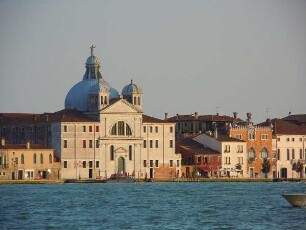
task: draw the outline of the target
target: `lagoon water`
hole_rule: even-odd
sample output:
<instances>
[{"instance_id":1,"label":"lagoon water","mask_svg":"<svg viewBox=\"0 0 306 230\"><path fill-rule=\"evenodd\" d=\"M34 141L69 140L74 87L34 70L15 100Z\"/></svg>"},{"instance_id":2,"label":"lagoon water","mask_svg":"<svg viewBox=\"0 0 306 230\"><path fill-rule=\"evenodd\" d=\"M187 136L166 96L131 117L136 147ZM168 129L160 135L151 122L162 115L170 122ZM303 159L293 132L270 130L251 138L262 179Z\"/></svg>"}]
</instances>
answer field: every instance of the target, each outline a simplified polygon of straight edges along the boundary
<instances>
[{"instance_id":1,"label":"lagoon water","mask_svg":"<svg viewBox=\"0 0 306 230\"><path fill-rule=\"evenodd\" d=\"M28 185L0 185L0 229L142 229L306 229L306 209L292 207L280 196L284 192L304 192L306 183L227 183L209 182L207 183L147 183L125 184L60 184Z\"/></svg>"}]
</instances>

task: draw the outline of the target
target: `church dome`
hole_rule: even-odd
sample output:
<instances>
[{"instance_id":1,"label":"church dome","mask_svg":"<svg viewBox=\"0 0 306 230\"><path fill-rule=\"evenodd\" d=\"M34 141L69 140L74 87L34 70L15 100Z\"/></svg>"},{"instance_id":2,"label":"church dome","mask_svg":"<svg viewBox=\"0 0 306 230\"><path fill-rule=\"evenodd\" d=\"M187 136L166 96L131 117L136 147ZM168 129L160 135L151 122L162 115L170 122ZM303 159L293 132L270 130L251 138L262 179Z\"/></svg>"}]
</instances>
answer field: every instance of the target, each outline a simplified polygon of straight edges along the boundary
<instances>
[{"instance_id":1,"label":"church dome","mask_svg":"<svg viewBox=\"0 0 306 230\"><path fill-rule=\"evenodd\" d=\"M132 80L131 79L131 83L125 86L122 91L122 95L125 95L123 96L127 95L138 94L142 94L142 91L140 87L135 84L134 85Z\"/></svg>"},{"instance_id":2,"label":"church dome","mask_svg":"<svg viewBox=\"0 0 306 230\"><path fill-rule=\"evenodd\" d=\"M102 75L99 70L100 66L99 59L93 55L93 45L91 48L91 56L87 58L86 65L86 71L83 77L83 80L79 82L71 88L66 97L65 102L65 109L76 109L83 112L89 110L89 94L97 94L101 92L109 93L109 99L119 98L119 93L106 82L102 77Z\"/></svg>"}]
</instances>

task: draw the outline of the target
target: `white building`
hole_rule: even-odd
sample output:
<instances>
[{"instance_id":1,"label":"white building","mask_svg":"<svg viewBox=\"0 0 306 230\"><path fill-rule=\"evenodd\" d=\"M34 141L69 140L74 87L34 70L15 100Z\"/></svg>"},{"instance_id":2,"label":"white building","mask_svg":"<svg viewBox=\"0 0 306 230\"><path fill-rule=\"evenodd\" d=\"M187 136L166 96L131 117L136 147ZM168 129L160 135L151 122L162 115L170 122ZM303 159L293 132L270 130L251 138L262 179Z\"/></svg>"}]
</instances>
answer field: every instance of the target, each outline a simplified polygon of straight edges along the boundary
<instances>
[{"instance_id":1,"label":"white building","mask_svg":"<svg viewBox=\"0 0 306 230\"><path fill-rule=\"evenodd\" d=\"M181 158L180 154L175 154L175 132L174 134L175 123L158 119L144 115L142 109L142 90L132 82L123 88L121 95L104 80L99 70L100 66L99 59L93 55L93 47L91 47L91 55L86 62L86 71L81 81L71 88L66 97L65 104L65 110L58 112L58 116L54 113L51 118L61 117L52 124L52 145L55 150L55 155L61 159L62 164L61 179L76 178L106 178L115 173L121 173L139 178L163 178L174 177L181 174Z\"/></svg>"},{"instance_id":2,"label":"white building","mask_svg":"<svg viewBox=\"0 0 306 230\"><path fill-rule=\"evenodd\" d=\"M220 171L222 171L221 176L226 174L227 175L242 177L248 177L247 170L247 158L246 143L245 141L234 138L214 132L214 134L210 133L205 134L201 134L193 138L196 141L212 149L221 153L221 166ZM241 171L237 169L238 164L241 165ZM239 171L239 173L236 172Z\"/></svg>"}]
</instances>

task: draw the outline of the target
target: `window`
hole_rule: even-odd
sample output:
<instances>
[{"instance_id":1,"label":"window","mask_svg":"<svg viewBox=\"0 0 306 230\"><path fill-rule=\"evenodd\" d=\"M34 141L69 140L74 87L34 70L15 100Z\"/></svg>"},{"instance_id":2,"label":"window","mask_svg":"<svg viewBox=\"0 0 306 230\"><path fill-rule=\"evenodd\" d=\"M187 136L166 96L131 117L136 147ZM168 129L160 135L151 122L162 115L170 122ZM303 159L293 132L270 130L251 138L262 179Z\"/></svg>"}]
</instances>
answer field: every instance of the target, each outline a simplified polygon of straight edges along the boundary
<instances>
[{"instance_id":1,"label":"window","mask_svg":"<svg viewBox=\"0 0 306 230\"><path fill-rule=\"evenodd\" d=\"M92 132L92 126L89 126L89 132Z\"/></svg>"},{"instance_id":2,"label":"window","mask_svg":"<svg viewBox=\"0 0 306 230\"><path fill-rule=\"evenodd\" d=\"M225 164L231 164L230 161L230 157L225 157Z\"/></svg>"},{"instance_id":3,"label":"window","mask_svg":"<svg viewBox=\"0 0 306 230\"><path fill-rule=\"evenodd\" d=\"M24 133L25 132L25 128L23 127L21 127L21 132Z\"/></svg>"},{"instance_id":4,"label":"window","mask_svg":"<svg viewBox=\"0 0 306 230\"><path fill-rule=\"evenodd\" d=\"M112 144L110 147L110 160L114 160L114 147Z\"/></svg>"},{"instance_id":5,"label":"window","mask_svg":"<svg viewBox=\"0 0 306 230\"><path fill-rule=\"evenodd\" d=\"M221 156L218 156L218 163L220 163L221 165L222 160Z\"/></svg>"},{"instance_id":6,"label":"window","mask_svg":"<svg viewBox=\"0 0 306 230\"><path fill-rule=\"evenodd\" d=\"M32 125L29 129L29 132L33 132L33 128Z\"/></svg>"},{"instance_id":7,"label":"window","mask_svg":"<svg viewBox=\"0 0 306 230\"><path fill-rule=\"evenodd\" d=\"M255 160L255 156L256 156L254 148L251 147L248 151L248 157L250 161L254 161Z\"/></svg>"},{"instance_id":8,"label":"window","mask_svg":"<svg viewBox=\"0 0 306 230\"><path fill-rule=\"evenodd\" d=\"M24 154L22 152L21 159L21 164L24 164Z\"/></svg>"},{"instance_id":9,"label":"window","mask_svg":"<svg viewBox=\"0 0 306 230\"><path fill-rule=\"evenodd\" d=\"M40 157L40 164L43 164L43 154L41 152Z\"/></svg>"},{"instance_id":10,"label":"window","mask_svg":"<svg viewBox=\"0 0 306 230\"><path fill-rule=\"evenodd\" d=\"M153 127L151 125L150 127L150 133L154 132L153 131Z\"/></svg>"},{"instance_id":11,"label":"window","mask_svg":"<svg viewBox=\"0 0 306 230\"><path fill-rule=\"evenodd\" d=\"M198 156L197 159L197 163L201 163L201 156Z\"/></svg>"},{"instance_id":12,"label":"window","mask_svg":"<svg viewBox=\"0 0 306 230\"><path fill-rule=\"evenodd\" d=\"M225 148L224 153L230 153L230 145L225 145Z\"/></svg>"},{"instance_id":13,"label":"window","mask_svg":"<svg viewBox=\"0 0 306 230\"><path fill-rule=\"evenodd\" d=\"M290 160L290 151L291 150L287 149L287 160Z\"/></svg>"},{"instance_id":14,"label":"window","mask_svg":"<svg viewBox=\"0 0 306 230\"><path fill-rule=\"evenodd\" d=\"M143 161L143 166L146 167L147 165L146 160Z\"/></svg>"},{"instance_id":15,"label":"window","mask_svg":"<svg viewBox=\"0 0 306 230\"><path fill-rule=\"evenodd\" d=\"M286 141L289 142L291 140L288 138L286 138Z\"/></svg>"},{"instance_id":16,"label":"window","mask_svg":"<svg viewBox=\"0 0 306 230\"><path fill-rule=\"evenodd\" d=\"M15 163L17 166L18 162L18 157L15 157Z\"/></svg>"},{"instance_id":17,"label":"window","mask_svg":"<svg viewBox=\"0 0 306 230\"><path fill-rule=\"evenodd\" d=\"M141 103L140 97L138 97L138 105L142 104Z\"/></svg>"},{"instance_id":18,"label":"window","mask_svg":"<svg viewBox=\"0 0 306 230\"><path fill-rule=\"evenodd\" d=\"M93 162L91 161L88 162L88 167L91 168L93 167Z\"/></svg>"},{"instance_id":19,"label":"window","mask_svg":"<svg viewBox=\"0 0 306 230\"><path fill-rule=\"evenodd\" d=\"M295 140L295 138L292 138L292 142L296 141Z\"/></svg>"},{"instance_id":20,"label":"window","mask_svg":"<svg viewBox=\"0 0 306 230\"><path fill-rule=\"evenodd\" d=\"M280 141L280 138L277 138L277 141Z\"/></svg>"},{"instance_id":21,"label":"window","mask_svg":"<svg viewBox=\"0 0 306 230\"><path fill-rule=\"evenodd\" d=\"M173 127L171 125L170 129L170 133L173 133Z\"/></svg>"},{"instance_id":22,"label":"window","mask_svg":"<svg viewBox=\"0 0 306 230\"><path fill-rule=\"evenodd\" d=\"M153 140L150 140L150 148L153 148Z\"/></svg>"},{"instance_id":23,"label":"window","mask_svg":"<svg viewBox=\"0 0 306 230\"><path fill-rule=\"evenodd\" d=\"M296 150L292 149L292 159L295 159L295 151Z\"/></svg>"},{"instance_id":24,"label":"window","mask_svg":"<svg viewBox=\"0 0 306 230\"><path fill-rule=\"evenodd\" d=\"M155 132L158 133L158 126L155 127Z\"/></svg>"},{"instance_id":25,"label":"window","mask_svg":"<svg viewBox=\"0 0 306 230\"><path fill-rule=\"evenodd\" d=\"M277 160L280 160L280 154L281 156L280 152L280 149L278 149L277 152Z\"/></svg>"},{"instance_id":26,"label":"window","mask_svg":"<svg viewBox=\"0 0 306 230\"><path fill-rule=\"evenodd\" d=\"M299 152L300 157L299 157L302 161L303 157L303 153L301 148Z\"/></svg>"},{"instance_id":27,"label":"window","mask_svg":"<svg viewBox=\"0 0 306 230\"><path fill-rule=\"evenodd\" d=\"M99 148L99 140L96 140L96 148Z\"/></svg>"},{"instance_id":28,"label":"window","mask_svg":"<svg viewBox=\"0 0 306 230\"><path fill-rule=\"evenodd\" d=\"M96 168L99 168L99 161L96 161Z\"/></svg>"},{"instance_id":29,"label":"window","mask_svg":"<svg viewBox=\"0 0 306 230\"><path fill-rule=\"evenodd\" d=\"M173 160L170 160L170 167L173 167Z\"/></svg>"},{"instance_id":30,"label":"window","mask_svg":"<svg viewBox=\"0 0 306 230\"><path fill-rule=\"evenodd\" d=\"M147 142L148 141L144 140L143 145L144 148L146 148L146 144Z\"/></svg>"},{"instance_id":31,"label":"window","mask_svg":"<svg viewBox=\"0 0 306 230\"><path fill-rule=\"evenodd\" d=\"M170 148L173 148L173 140L170 140Z\"/></svg>"},{"instance_id":32,"label":"window","mask_svg":"<svg viewBox=\"0 0 306 230\"><path fill-rule=\"evenodd\" d=\"M66 168L68 167L68 165L67 161L64 161L63 163L63 167Z\"/></svg>"},{"instance_id":33,"label":"window","mask_svg":"<svg viewBox=\"0 0 306 230\"><path fill-rule=\"evenodd\" d=\"M83 132L86 132L86 126L83 126Z\"/></svg>"},{"instance_id":34,"label":"window","mask_svg":"<svg viewBox=\"0 0 306 230\"><path fill-rule=\"evenodd\" d=\"M155 160L155 167L159 167L159 163L158 160Z\"/></svg>"},{"instance_id":35,"label":"window","mask_svg":"<svg viewBox=\"0 0 306 230\"><path fill-rule=\"evenodd\" d=\"M33 163L36 164L37 162L37 157L36 153L34 153L33 158Z\"/></svg>"},{"instance_id":36,"label":"window","mask_svg":"<svg viewBox=\"0 0 306 230\"><path fill-rule=\"evenodd\" d=\"M41 126L38 126L38 130L40 133L41 129Z\"/></svg>"},{"instance_id":37,"label":"window","mask_svg":"<svg viewBox=\"0 0 306 230\"><path fill-rule=\"evenodd\" d=\"M6 127L2 127L2 133L6 133Z\"/></svg>"},{"instance_id":38,"label":"window","mask_svg":"<svg viewBox=\"0 0 306 230\"><path fill-rule=\"evenodd\" d=\"M132 145L129 145L129 160L132 160Z\"/></svg>"},{"instance_id":39,"label":"window","mask_svg":"<svg viewBox=\"0 0 306 230\"><path fill-rule=\"evenodd\" d=\"M93 146L93 141L91 140L89 140L89 148L92 148Z\"/></svg>"},{"instance_id":40,"label":"window","mask_svg":"<svg viewBox=\"0 0 306 230\"><path fill-rule=\"evenodd\" d=\"M266 134L261 134L261 140L267 140L268 139L268 135Z\"/></svg>"},{"instance_id":41,"label":"window","mask_svg":"<svg viewBox=\"0 0 306 230\"><path fill-rule=\"evenodd\" d=\"M50 165L52 162L52 158L53 158L51 153L50 155L49 153L49 161Z\"/></svg>"},{"instance_id":42,"label":"window","mask_svg":"<svg viewBox=\"0 0 306 230\"><path fill-rule=\"evenodd\" d=\"M65 124L64 128L64 132L67 132L67 126Z\"/></svg>"},{"instance_id":43,"label":"window","mask_svg":"<svg viewBox=\"0 0 306 230\"><path fill-rule=\"evenodd\" d=\"M82 167L85 168L86 168L86 161L83 161L82 163Z\"/></svg>"},{"instance_id":44,"label":"window","mask_svg":"<svg viewBox=\"0 0 306 230\"><path fill-rule=\"evenodd\" d=\"M243 151L243 145L238 145L237 148L237 153L242 153Z\"/></svg>"},{"instance_id":45,"label":"window","mask_svg":"<svg viewBox=\"0 0 306 230\"><path fill-rule=\"evenodd\" d=\"M301 143L303 139L301 138L299 138L299 140Z\"/></svg>"},{"instance_id":46,"label":"window","mask_svg":"<svg viewBox=\"0 0 306 230\"><path fill-rule=\"evenodd\" d=\"M96 126L95 128L97 133L98 131L99 133L99 126Z\"/></svg>"},{"instance_id":47,"label":"window","mask_svg":"<svg viewBox=\"0 0 306 230\"><path fill-rule=\"evenodd\" d=\"M269 157L268 152L266 148L263 148L260 153L261 153L261 158L263 159L267 159Z\"/></svg>"},{"instance_id":48,"label":"window","mask_svg":"<svg viewBox=\"0 0 306 230\"><path fill-rule=\"evenodd\" d=\"M51 132L52 130L52 126L47 126L47 131Z\"/></svg>"},{"instance_id":49,"label":"window","mask_svg":"<svg viewBox=\"0 0 306 230\"><path fill-rule=\"evenodd\" d=\"M143 126L143 132L146 133L146 126Z\"/></svg>"},{"instance_id":50,"label":"window","mask_svg":"<svg viewBox=\"0 0 306 230\"><path fill-rule=\"evenodd\" d=\"M122 121L118 121L118 122L114 124L111 130L111 135L127 136L131 136L132 134L132 132L130 126L126 123Z\"/></svg>"},{"instance_id":51,"label":"window","mask_svg":"<svg viewBox=\"0 0 306 230\"><path fill-rule=\"evenodd\" d=\"M248 132L248 139L251 140L255 140L255 129L250 129Z\"/></svg>"},{"instance_id":52,"label":"window","mask_svg":"<svg viewBox=\"0 0 306 230\"><path fill-rule=\"evenodd\" d=\"M153 160L150 160L150 167L153 167Z\"/></svg>"},{"instance_id":53,"label":"window","mask_svg":"<svg viewBox=\"0 0 306 230\"><path fill-rule=\"evenodd\" d=\"M242 135L240 134L236 134L235 137L237 139L242 140Z\"/></svg>"},{"instance_id":54,"label":"window","mask_svg":"<svg viewBox=\"0 0 306 230\"><path fill-rule=\"evenodd\" d=\"M67 148L68 144L67 146L67 140L64 140L63 143L63 148Z\"/></svg>"},{"instance_id":55,"label":"window","mask_svg":"<svg viewBox=\"0 0 306 230\"><path fill-rule=\"evenodd\" d=\"M83 140L83 148L86 148L86 140Z\"/></svg>"},{"instance_id":56,"label":"window","mask_svg":"<svg viewBox=\"0 0 306 230\"><path fill-rule=\"evenodd\" d=\"M158 148L158 140L155 140L155 148Z\"/></svg>"},{"instance_id":57,"label":"window","mask_svg":"<svg viewBox=\"0 0 306 230\"><path fill-rule=\"evenodd\" d=\"M243 157L238 157L237 160L239 164L243 165Z\"/></svg>"},{"instance_id":58,"label":"window","mask_svg":"<svg viewBox=\"0 0 306 230\"><path fill-rule=\"evenodd\" d=\"M179 167L180 161L178 159L177 162L176 166Z\"/></svg>"}]
</instances>

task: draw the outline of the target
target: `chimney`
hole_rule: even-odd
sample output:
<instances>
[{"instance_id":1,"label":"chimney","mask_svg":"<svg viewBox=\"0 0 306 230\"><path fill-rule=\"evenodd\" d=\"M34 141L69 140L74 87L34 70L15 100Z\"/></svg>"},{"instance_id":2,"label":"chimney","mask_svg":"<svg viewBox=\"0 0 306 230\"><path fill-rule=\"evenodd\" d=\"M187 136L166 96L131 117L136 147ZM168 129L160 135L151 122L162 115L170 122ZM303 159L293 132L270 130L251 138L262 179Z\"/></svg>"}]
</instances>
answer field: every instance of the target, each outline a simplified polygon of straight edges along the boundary
<instances>
[{"instance_id":1,"label":"chimney","mask_svg":"<svg viewBox=\"0 0 306 230\"><path fill-rule=\"evenodd\" d=\"M36 123L37 119L37 115L33 115L33 122Z\"/></svg>"},{"instance_id":2,"label":"chimney","mask_svg":"<svg viewBox=\"0 0 306 230\"><path fill-rule=\"evenodd\" d=\"M49 122L49 115L45 115L46 122Z\"/></svg>"},{"instance_id":3,"label":"chimney","mask_svg":"<svg viewBox=\"0 0 306 230\"><path fill-rule=\"evenodd\" d=\"M166 111L165 116L165 120L169 119L168 118L168 113Z\"/></svg>"},{"instance_id":4,"label":"chimney","mask_svg":"<svg viewBox=\"0 0 306 230\"><path fill-rule=\"evenodd\" d=\"M251 120L252 114L248 112L247 115L247 124L250 125L251 124Z\"/></svg>"},{"instance_id":5,"label":"chimney","mask_svg":"<svg viewBox=\"0 0 306 230\"><path fill-rule=\"evenodd\" d=\"M237 119L237 112L233 112L233 118L234 116L233 123L233 127L236 127L237 123L236 125Z\"/></svg>"},{"instance_id":6,"label":"chimney","mask_svg":"<svg viewBox=\"0 0 306 230\"><path fill-rule=\"evenodd\" d=\"M289 113L289 117L291 115L291 111L289 111L288 115Z\"/></svg>"},{"instance_id":7,"label":"chimney","mask_svg":"<svg viewBox=\"0 0 306 230\"><path fill-rule=\"evenodd\" d=\"M26 144L26 149L30 149L30 141L27 141Z\"/></svg>"},{"instance_id":8,"label":"chimney","mask_svg":"<svg viewBox=\"0 0 306 230\"><path fill-rule=\"evenodd\" d=\"M1 146L5 146L5 138L3 136L1 139Z\"/></svg>"},{"instance_id":9,"label":"chimney","mask_svg":"<svg viewBox=\"0 0 306 230\"><path fill-rule=\"evenodd\" d=\"M179 114L176 115L176 120L179 120Z\"/></svg>"},{"instance_id":10,"label":"chimney","mask_svg":"<svg viewBox=\"0 0 306 230\"><path fill-rule=\"evenodd\" d=\"M198 119L198 112L193 113L195 114L195 119Z\"/></svg>"},{"instance_id":11,"label":"chimney","mask_svg":"<svg viewBox=\"0 0 306 230\"><path fill-rule=\"evenodd\" d=\"M218 139L218 131L217 127L215 127L214 134L214 138L217 139Z\"/></svg>"}]
</instances>

